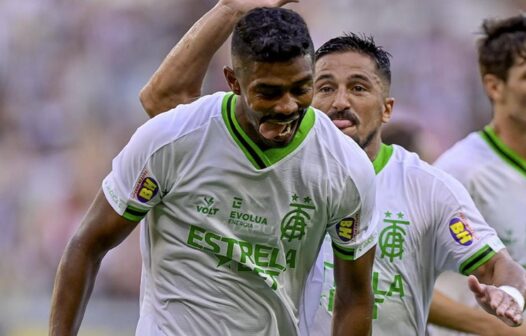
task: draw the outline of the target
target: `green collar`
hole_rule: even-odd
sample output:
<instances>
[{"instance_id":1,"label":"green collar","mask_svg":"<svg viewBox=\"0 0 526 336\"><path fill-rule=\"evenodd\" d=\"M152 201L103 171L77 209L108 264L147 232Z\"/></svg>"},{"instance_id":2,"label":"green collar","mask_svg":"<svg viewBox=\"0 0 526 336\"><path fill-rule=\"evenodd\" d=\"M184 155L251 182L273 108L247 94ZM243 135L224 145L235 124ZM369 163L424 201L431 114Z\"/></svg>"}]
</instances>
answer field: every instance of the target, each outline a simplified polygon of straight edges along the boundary
<instances>
[{"instance_id":1,"label":"green collar","mask_svg":"<svg viewBox=\"0 0 526 336\"><path fill-rule=\"evenodd\" d=\"M263 150L247 135L239 124L235 116L235 109L237 98L236 94L231 93L227 93L223 99L222 106L222 117L230 134L236 143L256 169L264 169L278 162L294 151L306 138L314 124L316 116L311 107L307 110L291 142L286 147L272 148Z\"/></svg>"},{"instance_id":2,"label":"green collar","mask_svg":"<svg viewBox=\"0 0 526 336\"><path fill-rule=\"evenodd\" d=\"M393 153L394 149L392 145L386 145L382 143L379 151L376 157L373 162L373 166L376 174L378 175L382 169L386 166Z\"/></svg>"},{"instance_id":3,"label":"green collar","mask_svg":"<svg viewBox=\"0 0 526 336\"><path fill-rule=\"evenodd\" d=\"M502 141L495 133L492 127L488 125L484 129L480 131L480 135L497 154L507 163L526 177L526 159L522 157L502 142Z\"/></svg>"}]
</instances>

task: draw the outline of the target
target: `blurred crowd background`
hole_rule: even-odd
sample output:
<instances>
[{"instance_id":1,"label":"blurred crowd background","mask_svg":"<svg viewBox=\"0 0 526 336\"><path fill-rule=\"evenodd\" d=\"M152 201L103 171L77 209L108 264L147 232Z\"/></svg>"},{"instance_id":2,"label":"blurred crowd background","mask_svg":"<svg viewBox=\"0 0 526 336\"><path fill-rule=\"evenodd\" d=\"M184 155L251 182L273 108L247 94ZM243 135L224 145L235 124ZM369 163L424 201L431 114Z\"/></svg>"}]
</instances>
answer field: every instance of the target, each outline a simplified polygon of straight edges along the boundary
<instances>
[{"instance_id":1,"label":"blurred crowd background","mask_svg":"<svg viewBox=\"0 0 526 336\"><path fill-rule=\"evenodd\" d=\"M57 264L67 241L79 223L110 167L111 161L138 126L147 120L138 100L139 91L170 49L199 17L215 4L216 0L105 0L77 1L55 0L0 0L0 336L46 335L50 296ZM393 122L388 132L398 141L411 144L425 160L432 161L444 150L471 131L483 126L490 119L490 107L480 84L476 60L475 45L482 19L488 17L505 17L526 9L526 0L302 0L300 4L289 6L303 14L309 26L316 46L343 32L361 32L373 35L378 43L391 52L393 77L392 94L396 99ZM110 254L103 263L81 335L132 335L135 326L140 272L137 231ZM229 63L228 48L222 48L215 57L204 87L204 93L227 89L220 69Z\"/></svg>"}]
</instances>

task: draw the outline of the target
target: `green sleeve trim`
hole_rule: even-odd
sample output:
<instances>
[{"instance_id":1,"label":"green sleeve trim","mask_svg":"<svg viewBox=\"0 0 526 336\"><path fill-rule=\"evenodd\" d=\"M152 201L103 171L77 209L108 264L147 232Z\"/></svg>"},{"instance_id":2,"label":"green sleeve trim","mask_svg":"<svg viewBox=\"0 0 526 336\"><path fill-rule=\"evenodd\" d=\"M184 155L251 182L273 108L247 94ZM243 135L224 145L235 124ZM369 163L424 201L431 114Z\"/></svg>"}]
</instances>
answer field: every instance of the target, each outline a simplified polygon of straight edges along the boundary
<instances>
[{"instance_id":1,"label":"green sleeve trim","mask_svg":"<svg viewBox=\"0 0 526 336\"><path fill-rule=\"evenodd\" d=\"M324 261L324 268L328 269L332 269L334 268L334 264L330 262Z\"/></svg>"},{"instance_id":2,"label":"green sleeve trim","mask_svg":"<svg viewBox=\"0 0 526 336\"><path fill-rule=\"evenodd\" d=\"M126 219L134 222L138 222L142 220L146 215L148 211L148 210L141 209L133 206L129 204L122 216Z\"/></svg>"},{"instance_id":3,"label":"green sleeve trim","mask_svg":"<svg viewBox=\"0 0 526 336\"><path fill-rule=\"evenodd\" d=\"M496 253L489 245L485 245L473 255L461 264L459 270L461 274L465 275L469 275L478 268L483 265L493 257Z\"/></svg>"},{"instance_id":4,"label":"green sleeve trim","mask_svg":"<svg viewBox=\"0 0 526 336\"><path fill-rule=\"evenodd\" d=\"M349 248L351 249L346 249L341 247L337 245L333 242L332 245L334 253L334 255L341 259L345 260L354 261L355 259L355 249Z\"/></svg>"}]
</instances>

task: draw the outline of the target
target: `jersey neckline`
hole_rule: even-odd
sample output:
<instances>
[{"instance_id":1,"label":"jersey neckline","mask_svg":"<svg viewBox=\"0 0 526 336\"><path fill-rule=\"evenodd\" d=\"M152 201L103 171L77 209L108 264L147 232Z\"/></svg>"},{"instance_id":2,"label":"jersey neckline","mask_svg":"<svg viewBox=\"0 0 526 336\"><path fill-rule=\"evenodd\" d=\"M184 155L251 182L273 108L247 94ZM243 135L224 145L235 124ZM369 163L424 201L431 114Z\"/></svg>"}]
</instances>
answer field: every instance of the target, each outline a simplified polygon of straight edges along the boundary
<instances>
[{"instance_id":1,"label":"jersey neckline","mask_svg":"<svg viewBox=\"0 0 526 336\"><path fill-rule=\"evenodd\" d=\"M387 164L393 153L394 149L392 145L387 145L383 143L382 143L379 151L376 157L373 161L373 165L376 176L380 173Z\"/></svg>"},{"instance_id":2,"label":"jersey neckline","mask_svg":"<svg viewBox=\"0 0 526 336\"><path fill-rule=\"evenodd\" d=\"M526 159L523 158L505 144L502 141L496 134L494 130L491 126L487 125L484 129L479 132L482 138L498 155L502 159L507 163L513 168L518 171L526 177Z\"/></svg>"},{"instance_id":3,"label":"jersey neckline","mask_svg":"<svg viewBox=\"0 0 526 336\"><path fill-rule=\"evenodd\" d=\"M314 124L315 120L315 113L311 107L308 108L291 142L285 147L262 149L248 136L239 124L235 115L235 109L237 97L234 93L230 92L224 96L222 103L222 116L228 131L236 143L248 159L256 169L264 169L278 162L294 151L306 138Z\"/></svg>"}]
</instances>

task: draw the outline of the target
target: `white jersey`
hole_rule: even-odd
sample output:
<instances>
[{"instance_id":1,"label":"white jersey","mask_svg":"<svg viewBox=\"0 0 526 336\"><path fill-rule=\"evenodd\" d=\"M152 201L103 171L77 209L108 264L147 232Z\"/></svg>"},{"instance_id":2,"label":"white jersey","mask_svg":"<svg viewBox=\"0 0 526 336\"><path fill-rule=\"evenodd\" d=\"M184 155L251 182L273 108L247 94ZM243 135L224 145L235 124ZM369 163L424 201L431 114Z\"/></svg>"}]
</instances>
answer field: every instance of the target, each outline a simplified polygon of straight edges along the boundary
<instances>
[{"instance_id":1,"label":"white jersey","mask_svg":"<svg viewBox=\"0 0 526 336\"><path fill-rule=\"evenodd\" d=\"M307 275L316 257L326 231L330 234L342 258L353 260L375 245L375 226L371 225L374 201L374 171L364 152L337 130L324 114L309 107L294 138L287 147L262 150L247 136L237 122L235 115L236 95L216 93L158 116L139 128L123 151L113 160L112 172L103 180L103 189L107 199L116 212L129 220L138 221L146 216L142 234L143 271L141 285L141 304L137 335L294 335L298 333L298 309Z\"/></svg>"},{"instance_id":2,"label":"white jersey","mask_svg":"<svg viewBox=\"0 0 526 336\"><path fill-rule=\"evenodd\" d=\"M490 126L481 131L472 133L444 153L437 161L435 165L451 174L461 182L470 193L475 203L489 225L495 229L514 260L526 267L526 219L522 216L526 205L526 160L515 153L500 140ZM476 302L472 297L466 295L467 283L466 278L453 274L443 274L437 283L437 287L455 300L475 306ZM465 335L454 331L440 333L436 331L433 335Z\"/></svg>"},{"instance_id":3,"label":"white jersey","mask_svg":"<svg viewBox=\"0 0 526 336\"><path fill-rule=\"evenodd\" d=\"M424 335L435 280L440 273L446 270L451 270L465 274L469 274L487 261L497 252L504 247L494 231L484 221L465 189L452 177L420 160L417 155L395 145L391 146L382 145L381 150L374 162L377 178L376 207L380 213L379 234L372 280L372 286L375 299L373 314L373 335ZM315 323L329 324L333 306L334 284L332 273L332 255L329 244L324 244L315 270L325 269L321 299L321 306L316 317ZM314 325L312 335L318 335L324 328ZM311 273L310 277L316 277Z\"/></svg>"}]
</instances>

